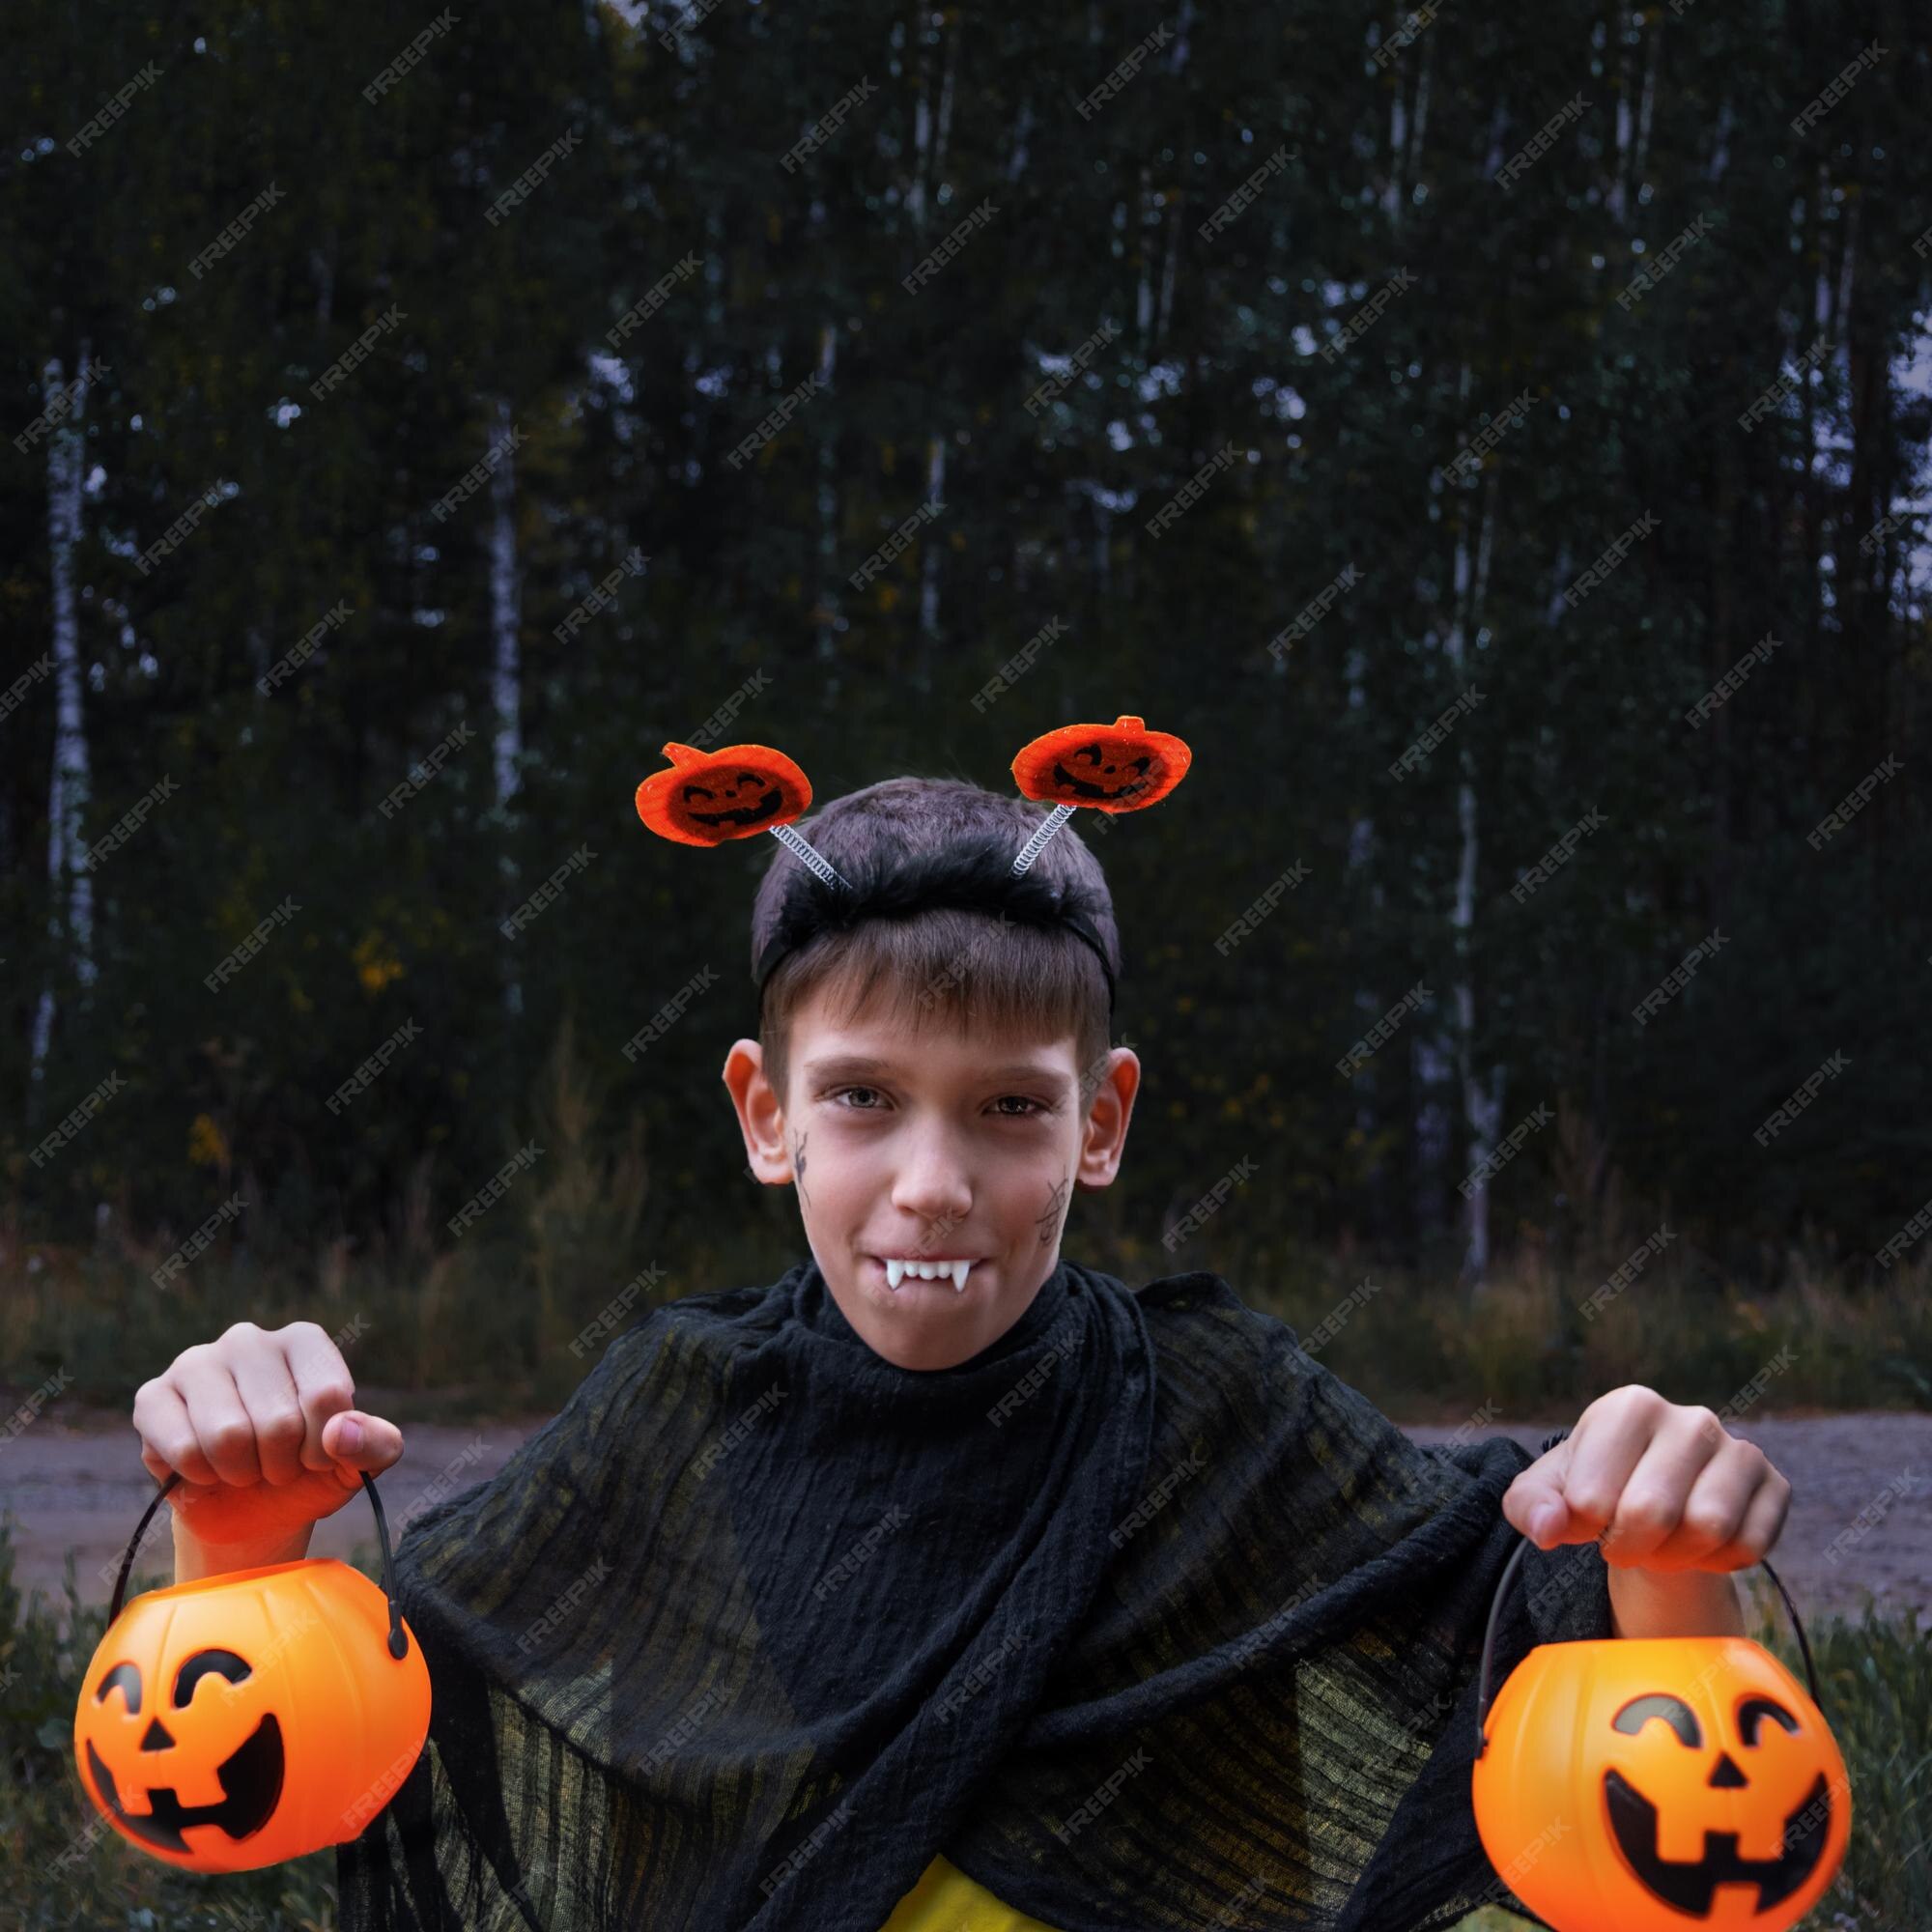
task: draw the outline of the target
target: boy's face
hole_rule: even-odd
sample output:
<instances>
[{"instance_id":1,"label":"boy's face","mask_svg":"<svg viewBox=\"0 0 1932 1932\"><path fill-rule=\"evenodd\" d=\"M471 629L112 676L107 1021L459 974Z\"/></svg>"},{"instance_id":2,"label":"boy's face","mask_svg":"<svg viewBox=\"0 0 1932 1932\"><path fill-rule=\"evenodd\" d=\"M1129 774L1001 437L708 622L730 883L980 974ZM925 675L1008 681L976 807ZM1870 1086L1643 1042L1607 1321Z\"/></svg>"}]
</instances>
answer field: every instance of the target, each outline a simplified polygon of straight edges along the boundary
<instances>
[{"instance_id":1,"label":"boy's face","mask_svg":"<svg viewBox=\"0 0 1932 1932\"><path fill-rule=\"evenodd\" d=\"M1091 1109L1080 1112L1075 1041L1028 1042L866 1018L846 1029L831 1024L816 992L795 1017L785 1096L777 1095L765 1077L758 1041L741 1037L728 1054L723 1075L736 1105L753 1171L765 1184L794 1182L809 1244L840 1312L873 1351L903 1369L928 1371L955 1366L987 1349L1018 1320L1058 1264L1061 1233L1074 1187L1103 1188L1117 1173L1140 1075L1138 1057L1125 1046L1109 1050ZM961 1290L950 1273L929 1281L905 1274L895 1292L885 1262L892 1257L972 1261Z\"/></svg>"}]
</instances>

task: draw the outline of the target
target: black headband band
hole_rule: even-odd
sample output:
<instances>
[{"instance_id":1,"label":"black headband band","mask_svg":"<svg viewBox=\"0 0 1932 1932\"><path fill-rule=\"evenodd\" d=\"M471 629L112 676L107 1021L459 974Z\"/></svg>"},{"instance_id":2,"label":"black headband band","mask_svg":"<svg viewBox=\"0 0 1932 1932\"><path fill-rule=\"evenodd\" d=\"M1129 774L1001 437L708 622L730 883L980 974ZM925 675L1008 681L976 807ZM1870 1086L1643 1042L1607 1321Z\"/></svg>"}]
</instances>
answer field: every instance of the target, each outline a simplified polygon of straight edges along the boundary
<instances>
[{"instance_id":1,"label":"black headband band","mask_svg":"<svg viewBox=\"0 0 1932 1932\"><path fill-rule=\"evenodd\" d=\"M954 841L935 852L910 857L889 853L862 866L846 860L836 881L827 881L802 863L787 890L774 931L759 954L752 974L762 1006L763 991L779 961L820 932L848 930L865 919L904 917L934 907L952 907L1042 927L1065 926L1086 943L1100 962L1108 989L1110 1033L1114 1017L1117 988L1116 977L1094 919L1092 897L1078 886L1051 881L1035 870L1013 872L1014 849L1005 835Z\"/></svg>"}]
</instances>

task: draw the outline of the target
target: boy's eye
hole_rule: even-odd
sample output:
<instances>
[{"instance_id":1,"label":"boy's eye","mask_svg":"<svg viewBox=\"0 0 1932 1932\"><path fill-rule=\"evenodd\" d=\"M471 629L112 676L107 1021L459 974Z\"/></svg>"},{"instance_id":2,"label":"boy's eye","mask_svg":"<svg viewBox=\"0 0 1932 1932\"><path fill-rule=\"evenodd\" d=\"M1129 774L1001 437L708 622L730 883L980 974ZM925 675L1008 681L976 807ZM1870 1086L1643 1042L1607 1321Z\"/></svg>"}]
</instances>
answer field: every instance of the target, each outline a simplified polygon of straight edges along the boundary
<instances>
[{"instance_id":1,"label":"boy's eye","mask_svg":"<svg viewBox=\"0 0 1932 1932\"><path fill-rule=\"evenodd\" d=\"M999 1096L993 1104L998 1109L1004 1109L1006 1102L1012 1101L1025 1111L1002 1112L997 1117L1007 1119L1026 1119L1048 1112L1048 1108L1028 1096L1009 1094ZM879 1090L863 1086L856 1086L837 1090L827 1096L836 1106L844 1103L853 1094L879 1096ZM881 1111L876 1105L854 1104L844 1107L848 1111Z\"/></svg>"}]
</instances>

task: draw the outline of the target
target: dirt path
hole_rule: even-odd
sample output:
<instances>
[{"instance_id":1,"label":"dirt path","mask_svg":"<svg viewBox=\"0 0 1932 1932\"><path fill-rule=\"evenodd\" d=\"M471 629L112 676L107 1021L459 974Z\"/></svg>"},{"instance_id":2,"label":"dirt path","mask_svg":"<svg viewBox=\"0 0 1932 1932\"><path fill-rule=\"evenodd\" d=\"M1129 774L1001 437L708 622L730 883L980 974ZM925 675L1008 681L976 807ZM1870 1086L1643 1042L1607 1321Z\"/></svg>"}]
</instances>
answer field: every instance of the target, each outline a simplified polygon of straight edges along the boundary
<instances>
[{"instance_id":1,"label":"dirt path","mask_svg":"<svg viewBox=\"0 0 1932 1932\"><path fill-rule=\"evenodd\" d=\"M1793 1505L1772 1561L1805 1617L1833 1612L1857 1616L1867 1589L1883 1613L1912 1613L1932 1630L1932 1414L1872 1412L1740 1421L1732 1431L1757 1442L1794 1484ZM71 1550L81 1602L106 1605L123 1549L154 1490L125 1415L48 1413L0 1448L0 1513L12 1514L16 1583L24 1592L39 1588L61 1609L63 1566ZM409 1425L404 1458L380 1483L393 1538L412 1513L496 1473L544 1419L540 1416L473 1425ZM359 1496L317 1526L312 1554L344 1557L376 1548L372 1515ZM172 1569L170 1512L157 1511L136 1565L136 1577L165 1577ZM1555 1422L1485 1425L1477 1434L1508 1434L1532 1450L1566 1419ZM1459 1434L1452 1428L1414 1426L1406 1432L1419 1442L1441 1442ZM1755 1581L1776 1603L1761 1571Z\"/></svg>"}]
</instances>

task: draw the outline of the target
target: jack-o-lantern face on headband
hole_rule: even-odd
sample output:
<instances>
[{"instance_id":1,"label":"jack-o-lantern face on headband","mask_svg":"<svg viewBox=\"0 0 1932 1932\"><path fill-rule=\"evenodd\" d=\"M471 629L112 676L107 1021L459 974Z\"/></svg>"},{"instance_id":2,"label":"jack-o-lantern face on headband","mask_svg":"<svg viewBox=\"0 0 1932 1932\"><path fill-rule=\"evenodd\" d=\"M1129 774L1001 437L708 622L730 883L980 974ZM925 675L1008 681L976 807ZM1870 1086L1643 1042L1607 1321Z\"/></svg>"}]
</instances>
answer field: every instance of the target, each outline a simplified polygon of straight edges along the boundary
<instances>
[{"instance_id":1,"label":"jack-o-lantern face on headband","mask_svg":"<svg viewBox=\"0 0 1932 1932\"><path fill-rule=\"evenodd\" d=\"M1060 727L1029 742L1012 763L1012 774L1023 795L1037 801L1091 808L1113 813L1142 809L1162 799L1179 783L1192 759L1187 743L1173 734L1148 730L1141 717L1122 714L1111 726L1087 724Z\"/></svg>"},{"instance_id":2,"label":"jack-o-lantern face on headband","mask_svg":"<svg viewBox=\"0 0 1932 1932\"><path fill-rule=\"evenodd\" d=\"M672 740L662 748L672 765L640 782L634 803L645 826L677 842L708 847L767 831L801 816L810 806L812 791L802 769L786 755L763 745L742 744L708 753Z\"/></svg>"}]
</instances>

